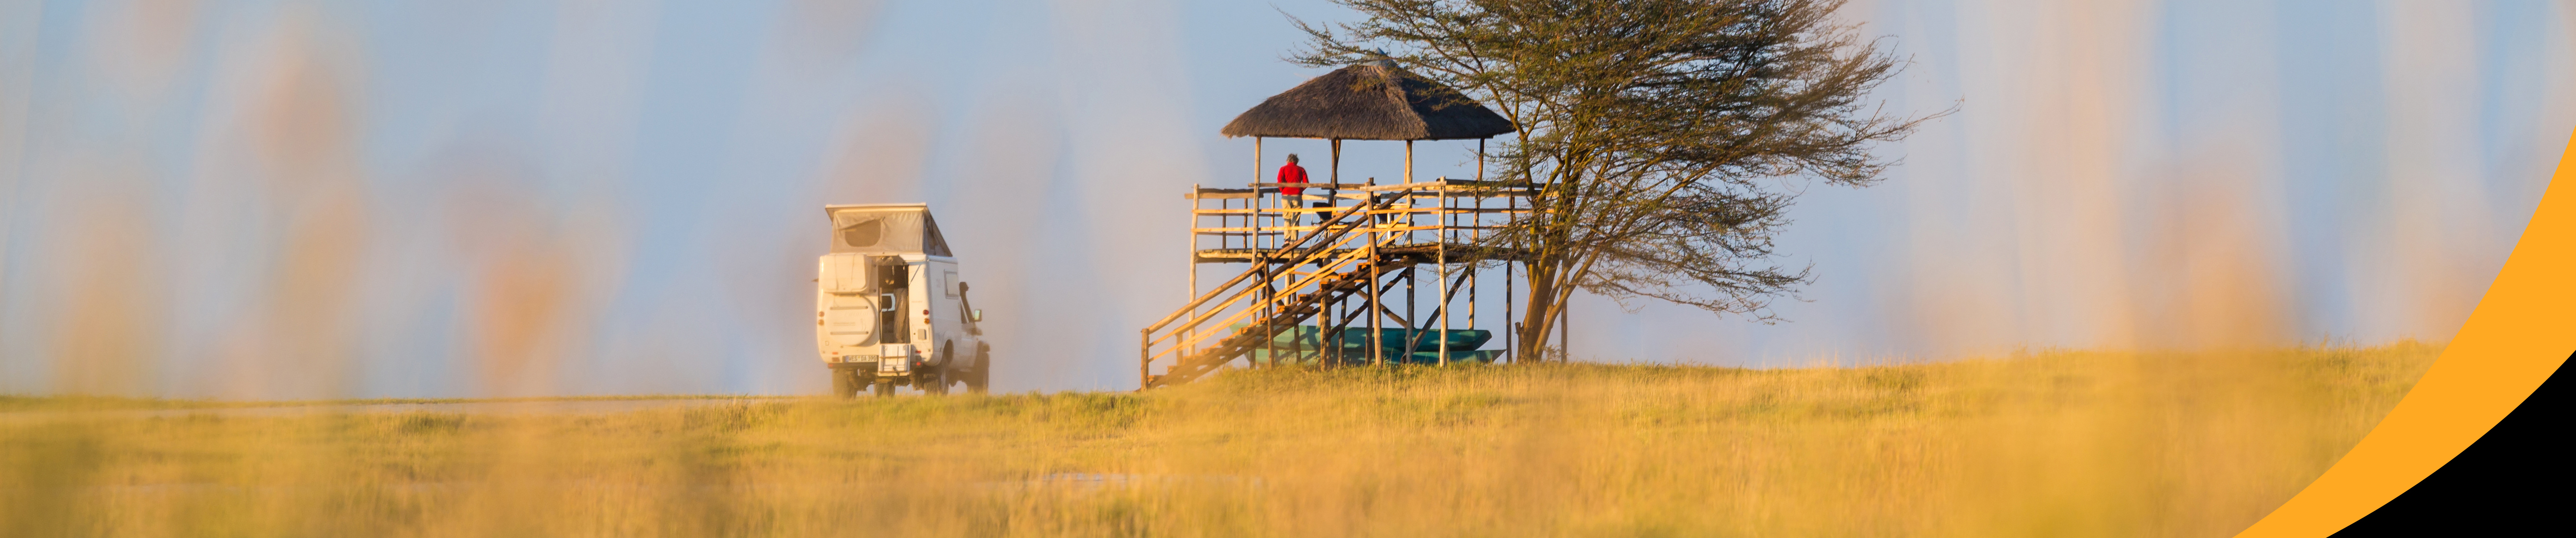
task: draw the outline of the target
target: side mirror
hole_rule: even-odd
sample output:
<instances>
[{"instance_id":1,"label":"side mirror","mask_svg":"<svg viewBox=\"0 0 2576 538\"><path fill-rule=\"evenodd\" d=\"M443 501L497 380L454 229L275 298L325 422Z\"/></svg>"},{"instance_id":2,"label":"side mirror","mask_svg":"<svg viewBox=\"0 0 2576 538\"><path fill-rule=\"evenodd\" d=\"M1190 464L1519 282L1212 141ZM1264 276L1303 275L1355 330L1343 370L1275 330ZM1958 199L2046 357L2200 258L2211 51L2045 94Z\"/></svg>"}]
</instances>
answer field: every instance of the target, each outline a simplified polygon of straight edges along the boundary
<instances>
[{"instance_id":1,"label":"side mirror","mask_svg":"<svg viewBox=\"0 0 2576 538\"><path fill-rule=\"evenodd\" d=\"M981 309L976 309L971 311L970 316L971 321L978 322L982 321L983 317Z\"/></svg>"}]
</instances>

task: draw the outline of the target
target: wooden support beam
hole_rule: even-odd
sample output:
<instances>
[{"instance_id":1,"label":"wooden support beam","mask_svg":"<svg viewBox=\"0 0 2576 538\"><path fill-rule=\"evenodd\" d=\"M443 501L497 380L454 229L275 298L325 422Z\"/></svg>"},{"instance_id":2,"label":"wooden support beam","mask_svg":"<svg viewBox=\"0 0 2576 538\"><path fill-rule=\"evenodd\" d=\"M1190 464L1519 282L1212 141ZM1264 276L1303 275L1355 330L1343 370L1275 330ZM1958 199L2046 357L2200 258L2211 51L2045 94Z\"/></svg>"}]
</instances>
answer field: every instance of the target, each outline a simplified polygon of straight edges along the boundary
<instances>
[{"instance_id":1,"label":"wooden support beam","mask_svg":"<svg viewBox=\"0 0 2576 538\"><path fill-rule=\"evenodd\" d=\"M1364 184L1318 183L1295 183L1291 184L1270 182L1256 182L1246 186L1253 190L1269 190L1281 188L1341 189L1354 189L1368 186Z\"/></svg>"},{"instance_id":2,"label":"wooden support beam","mask_svg":"<svg viewBox=\"0 0 2576 538\"><path fill-rule=\"evenodd\" d=\"M1192 234L1187 237L1190 255L1187 280L1188 292L1184 297L1195 298L1199 293L1197 289L1198 267L1199 234ZM1199 207L1203 203L1193 197L1191 201L1192 213L1188 220L1193 229L1198 228L1201 213ZM1197 315L1198 306L1193 306L1188 310L1192 316ZM1202 188L1197 184L1193 184L1193 193ZM1188 336L1188 331L1184 331L1184 339ZM1256 174L1258 167L1256 162Z\"/></svg>"},{"instance_id":3,"label":"wooden support beam","mask_svg":"<svg viewBox=\"0 0 2576 538\"><path fill-rule=\"evenodd\" d=\"M1387 317L1392 318L1407 327L1411 327L1411 322L1402 315L1394 311L1380 301L1372 301L1377 307L1381 313ZM1372 330L1383 330L1373 323ZM1373 338L1378 338L1374 335Z\"/></svg>"},{"instance_id":4,"label":"wooden support beam","mask_svg":"<svg viewBox=\"0 0 2576 538\"><path fill-rule=\"evenodd\" d=\"M1446 365L1445 353L1448 353L1446 333L1450 330L1447 325L1448 320L1444 317L1445 309L1436 311L1425 321L1426 325L1433 321L1437 321L1441 324L1440 331L1443 336L1440 352L1444 355L1440 363ZM1457 286L1445 279L1439 281L1445 291L1441 296L1444 305L1455 299L1455 295L1458 290ZM1417 345L1422 331L1416 331L1406 347L1408 350ZM1468 275L1462 273L1458 278L1459 283L1463 283Z\"/></svg>"},{"instance_id":5,"label":"wooden support beam","mask_svg":"<svg viewBox=\"0 0 2576 538\"><path fill-rule=\"evenodd\" d=\"M1381 214L1408 213L1439 213L1462 214L1515 214L1528 213L1528 210L1488 209L1449 208L1445 210L1437 206L1412 206L1399 204L1390 208L1372 211Z\"/></svg>"},{"instance_id":6,"label":"wooden support beam","mask_svg":"<svg viewBox=\"0 0 2576 538\"><path fill-rule=\"evenodd\" d=\"M1197 228L1192 232L1203 235L1247 235L1274 236L1282 234L1288 231L1310 231L1323 228L1319 226L1271 226L1267 227L1227 227Z\"/></svg>"},{"instance_id":7,"label":"wooden support beam","mask_svg":"<svg viewBox=\"0 0 2576 538\"><path fill-rule=\"evenodd\" d=\"M1220 209L1204 209L1194 210L1195 213L1206 215L1236 215L1253 214L1257 211L1252 209L1222 208ZM1304 213L1329 213L1338 211L1346 208L1330 207L1309 207L1305 208L1270 210L1260 210L1261 213L1283 212Z\"/></svg>"},{"instance_id":8,"label":"wooden support beam","mask_svg":"<svg viewBox=\"0 0 2576 538\"><path fill-rule=\"evenodd\" d=\"M1185 195L1185 199L1243 199L1254 198L1260 193L1255 189L1231 189L1209 188L1198 188Z\"/></svg>"}]
</instances>

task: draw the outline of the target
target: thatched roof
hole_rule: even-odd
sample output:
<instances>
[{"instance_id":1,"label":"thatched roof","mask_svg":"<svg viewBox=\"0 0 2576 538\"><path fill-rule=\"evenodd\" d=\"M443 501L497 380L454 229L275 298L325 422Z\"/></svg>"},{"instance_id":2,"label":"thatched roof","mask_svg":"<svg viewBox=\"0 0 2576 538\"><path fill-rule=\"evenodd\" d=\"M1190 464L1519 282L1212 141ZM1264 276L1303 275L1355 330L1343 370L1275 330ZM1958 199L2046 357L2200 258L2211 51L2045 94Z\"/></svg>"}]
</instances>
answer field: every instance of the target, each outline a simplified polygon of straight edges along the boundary
<instances>
[{"instance_id":1,"label":"thatched roof","mask_svg":"<svg viewBox=\"0 0 2576 538\"><path fill-rule=\"evenodd\" d=\"M1481 139L1515 131L1514 124L1457 91L1382 61L1343 68L1317 77L1269 99L1238 116L1220 132L1227 137L1245 136L1377 140Z\"/></svg>"}]
</instances>

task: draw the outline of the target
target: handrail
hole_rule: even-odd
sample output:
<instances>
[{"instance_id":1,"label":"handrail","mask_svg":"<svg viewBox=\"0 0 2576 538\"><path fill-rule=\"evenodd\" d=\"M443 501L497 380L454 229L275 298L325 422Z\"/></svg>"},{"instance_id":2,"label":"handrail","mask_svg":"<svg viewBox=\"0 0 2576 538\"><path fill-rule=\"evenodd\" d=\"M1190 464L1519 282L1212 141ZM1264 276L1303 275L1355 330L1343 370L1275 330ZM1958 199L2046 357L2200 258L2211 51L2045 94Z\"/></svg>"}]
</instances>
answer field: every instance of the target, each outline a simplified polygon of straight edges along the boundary
<instances>
[{"instance_id":1,"label":"handrail","mask_svg":"<svg viewBox=\"0 0 2576 538\"><path fill-rule=\"evenodd\" d=\"M1334 257L1335 261L1328 265L1324 269L1301 280L1292 280L1288 290L1301 289L1321 278L1329 278L1330 269L1336 268L1358 257L1359 253L1358 249L1353 249L1342 255ZM1318 262L1317 256L1333 252L1334 249L1309 247L1306 253L1299 255L1296 261L1282 264L1286 268ZM1221 307L1195 317L1179 329L1183 330L1192 329L1204 324L1208 318L1222 311ZM1357 229L1349 226L1344 233L1334 235L1332 239L1319 247L1330 247L1355 236L1347 233L1347 229ZM1247 288L1233 294L1220 304L1234 304L1243 296L1255 290L1255 288ZM1148 329L1148 333L1160 330L1174 318L1178 318L1181 312L1176 312L1162 323ZM1228 289L1243 279L1239 278L1211 291L1210 295ZM1245 275L1256 274L1270 267L1263 267L1246 270ZM1272 302L1279 302L1275 298L1254 306L1268 306ZM1170 336L1166 334L1165 338L1156 338L1152 341L1159 341ZM1231 321L1234 317L1230 317L1225 321ZM1192 311L1184 308L1183 312ZM1388 242L1382 239L1381 244Z\"/></svg>"},{"instance_id":2,"label":"handrail","mask_svg":"<svg viewBox=\"0 0 2576 538\"><path fill-rule=\"evenodd\" d=\"M1161 341L1208 324L1210 318L1225 310L1220 307L1194 317L1163 337L1152 340ZM1281 301L1276 296L1248 306L1214 323L1220 325L1234 321L1260 309ZM1184 346L1202 340L1212 335L1193 336L1174 340L1174 344ZM1302 281L1288 289L1298 289L1317 278L1329 278L1329 276L1314 276ZM1346 257L1335 262L1331 267L1337 267L1350 260ZM1229 301L1225 304L1233 304L1238 301Z\"/></svg>"},{"instance_id":3,"label":"handrail","mask_svg":"<svg viewBox=\"0 0 2576 538\"><path fill-rule=\"evenodd\" d=\"M1482 190L1520 187L1527 188L1528 183L1519 181L1484 181L1440 179L1430 181L1361 187L1357 189L1366 192L1408 190L1426 190L1447 191L1453 189L1471 189Z\"/></svg>"},{"instance_id":4,"label":"handrail","mask_svg":"<svg viewBox=\"0 0 2576 538\"><path fill-rule=\"evenodd\" d=\"M1148 327L1147 332L1157 331L1186 312L1194 310L1221 292L1245 281L1259 271L1246 271L1246 272L1198 297L1190 303ZM1382 201L1373 201L1368 204L1356 205L1335 214L1327 220L1338 221L1364 208L1386 202ZM1320 233L1306 236L1300 242L1305 242L1324 235ZM1335 234L1336 238L1340 235L1347 233L1348 227L1345 231Z\"/></svg>"},{"instance_id":5,"label":"handrail","mask_svg":"<svg viewBox=\"0 0 2576 538\"><path fill-rule=\"evenodd\" d=\"M1337 190L1367 190L1371 185L1366 184L1344 183L1277 183L1254 183L1247 185L1251 188L1256 189L1299 188L1304 189Z\"/></svg>"},{"instance_id":6,"label":"handrail","mask_svg":"<svg viewBox=\"0 0 2576 538\"><path fill-rule=\"evenodd\" d=\"M1451 206L1450 198L1536 195L1541 186L1525 181L1471 181L1445 178L1388 185L1313 183L1251 183L1240 189L1195 188L1187 197L1195 199L1266 198L1286 188L1306 188L1306 194L1282 198L1296 203L1210 208L1193 203L1191 236L1257 236L1240 248L1200 249L1193 238L1193 263L1248 263L1252 266L1222 284L1206 290L1140 332L1140 375L1148 388L1179 383L1215 372L1264 349L1287 349L1276 339L1312 322L1336 343L1358 317L1393 316L1413 333L1389 342L1409 350L1425 343L1432 319L1447 325L1445 305L1464 290L1458 283L1473 273L1442 279L1441 305L1429 318L1406 320L1382 303L1386 276L1423 263L1450 264L1462 252L1472 258L1519 259L1494 247L1453 243L1447 234L1430 243L1420 243L1423 231L1508 229L1515 226L1490 224L1489 216L1514 221L1540 211L1515 205L1503 208ZM1353 200L1349 206L1307 208L1305 201ZM1335 303L1366 300L1368 308L1337 312ZM1228 217L1216 227L1202 227L1200 217ZM1439 215L1438 225L1422 225L1420 218ZM1323 218L1310 224L1303 216L1310 213ZM1327 362L1347 361L1337 354ZM1167 366L1156 374L1157 361ZM1466 217L1462 224L1449 216Z\"/></svg>"},{"instance_id":7,"label":"handrail","mask_svg":"<svg viewBox=\"0 0 2576 538\"><path fill-rule=\"evenodd\" d=\"M1317 226L1297 228L1319 230L1273 251L1292 254L1275 258L1264 256L1260 267L1252 268L1207 292L1143 330L1141 366L1150 377L1150 364L1166 354L1179 362L1213 338L1220 342L1237 337L1242 331L1192 333L1211 322L1221 325L1303 300L1296 291L1315 286L1320 294L1326 282L1340 275L1335 270L1369 256L1366 248L1335 249L1360 236L1356 231L1386 232L1397 231L1373 218L1354 220L1352 216L1375 216L1394 206L1411 204L1404 196L1379 193L1367 196L1364 202L1336 211ZM1245 304L1245 297L1264 288L1243 285L1257 275L1273 274L1280 267L1295 267L1314 262L1322 267L1313 272L1291 271L1286 293L1271 293ZM1375 239L1368 247L1381 247L1398 242L1399 236L1389 234ZM1223 306L1196 313L1213 300L1222 305L1240 305L1240 309ZM1171 347L1158 353L1152 349L1158 343L1169 343ZM1177 326L1172 324L1186 317L1188 321ZM1222 315L1227 310L1237 310L1230 315Z\"/></svg>"},{"instance_id":8,"label":"handrail","mask_svg":"<svg viewBox=\"0 0 2576 538\"><path fill-rule=\"evenodd\" d=\"M1335 273L1329 272L1362 256L1355 248L1352 252L1339 256L1321 272L1306 274L1305 278L1292 280L1291 284L1283 289L1295 290L1318 284L1321 280L1332 278ZM1295 293L1261 299L1214 323L1220 325L1232 322L1268 307L1290 303ZM1184 334L1188 331L1208 324L1210 319L1225 309L1219 308L1197 316L1161 337L1149 337L1148 344L1171 339L1176 335ZM1171 342L1176 346L1171 350L1149 356L1157 356L1178 352L1217 335L1213 334L1204 334L1196 336L1185 336ZM1229 299L1225 304L1233 304L1238 301ZM1302 261L1292 266L1312 262Z\"/></svg>"},{"instance_id":9,"label":"handrail","mask_svg":"<svg viewBox=\"0 0 2576 538\"><path fill-rule=\"evenodd\" d=\"M1258 274L1267 267L1250 269L1235 278L1210 290L1183 308L1149 326L1146 330L1149 333L1160 330L1186 312L1194 311L1209 300ZM1223 303L1233 303L1244 294L1251 292L1249 287L1224 299ZM1311 241L1318 237L1324 237L1324 234L1311 234L1300 240L1300 243ZM1345 231L1331 235L1329 240L1337 240L1348 233ZM1341 215L1336 215L1335 221L1350 212L1346 211ZM1354 206L1349 210L1358 210L1364 206Z\"/></svg>"}]
</instances>

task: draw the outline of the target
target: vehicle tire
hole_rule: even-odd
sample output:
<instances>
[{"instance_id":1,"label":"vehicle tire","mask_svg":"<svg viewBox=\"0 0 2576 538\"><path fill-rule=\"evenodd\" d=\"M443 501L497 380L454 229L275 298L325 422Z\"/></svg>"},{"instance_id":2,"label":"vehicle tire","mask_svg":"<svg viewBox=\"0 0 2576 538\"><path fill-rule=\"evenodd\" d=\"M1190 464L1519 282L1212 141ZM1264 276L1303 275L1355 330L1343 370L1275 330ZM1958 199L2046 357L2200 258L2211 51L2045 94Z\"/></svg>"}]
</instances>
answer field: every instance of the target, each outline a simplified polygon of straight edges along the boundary
<instances>
[{"instance_id":1,"label":"vehicle tire","mask_svg":"<svg viewBox=\"0 0 2576 538\"><path fill-rule=\"evenodd\" d=\"M964 377L961 366L954 359L954 341L944 341L940 347L939 366L931 372L924 389L931 394L944 395L948 393L951 384L962 381ZM954 371L958 375L951 375Z\"/></svg>"},{"instance_id":2,"label":"vehicle tire","mask_svg":"<svg viewBox=\"0 0 2576 538\"><path fill-rule=\"evenodd\" d=\"M893 382L890 380L880 380L873 384L874 390L874 395L880 397L889 397L893 396L895 391Z\"/></svg>"},{"instance_id":3,"label":"vehicle tire","mask_svg":"<svg viewBox=\"0 0 2576 538\"><path fill-rule=\"evenodd\" d=\"M945 368L923 371L915 381L915 385L929 395L945 395L948 391L949 380Z\"/></svg>"},{"instance_id":4,"label":"vehicle tire","mask_svg":"<svg viewBox=\"0 0 2576 538\"><path fill-rule=\"evenodd\" d=\"M969 391L975 394L987 394L989 387L990 359L990 345L979 343L974 365L966 380Z\"/></svg>"},{"instance_id":5,"label":"vehicle tire","mask_svg":"<svg viewBox=\"0 0 2576 538\"><path fill-rule=\"evenodd\" d=\"M860 388L857 378L856 372L848 369L835 368L829 370L832 377L832 395L837 398L845 399L854 398Z\"/></svg>"}]
</instances>

